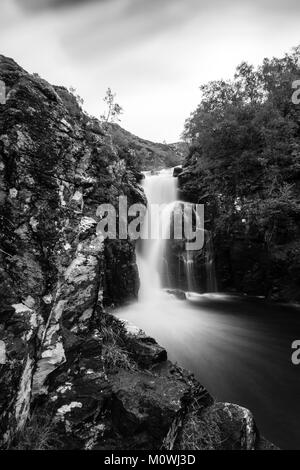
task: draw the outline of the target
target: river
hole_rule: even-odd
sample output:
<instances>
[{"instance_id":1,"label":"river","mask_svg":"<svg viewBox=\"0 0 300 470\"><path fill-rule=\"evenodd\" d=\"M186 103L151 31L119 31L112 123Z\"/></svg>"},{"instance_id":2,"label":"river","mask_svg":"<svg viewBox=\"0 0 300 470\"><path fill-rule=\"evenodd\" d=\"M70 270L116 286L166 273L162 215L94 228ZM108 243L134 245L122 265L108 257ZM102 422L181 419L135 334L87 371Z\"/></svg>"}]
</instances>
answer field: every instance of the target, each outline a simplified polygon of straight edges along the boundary
<instances>
[{"instance_id":1,"label":"river","mask_svg":"<svg viewBox=\"0 0 300 470\"><path fill-rule=\"evenodd\" d=\"M190 370L218 401L233 402L251 409L261 433L268 439L283 449L300 449L300 366L293 365L291 360L292 352L291 346L293 341L300 338L300 309L296 307L267 303L261 299L212 292L205 294L187 293L187 300L180 300L162 289L158 264L161 254L158 248L165 242L147 241L146 248L137 255L141 281L140 300L117 311L116 315L133 323L158 341L168 352L169 359ZM145 191L149 201L173 203L175 179L167 172L152 176L148 175L144 184ZM165 219L165 212L159 216Z\"/></svg>"}]
</instances>

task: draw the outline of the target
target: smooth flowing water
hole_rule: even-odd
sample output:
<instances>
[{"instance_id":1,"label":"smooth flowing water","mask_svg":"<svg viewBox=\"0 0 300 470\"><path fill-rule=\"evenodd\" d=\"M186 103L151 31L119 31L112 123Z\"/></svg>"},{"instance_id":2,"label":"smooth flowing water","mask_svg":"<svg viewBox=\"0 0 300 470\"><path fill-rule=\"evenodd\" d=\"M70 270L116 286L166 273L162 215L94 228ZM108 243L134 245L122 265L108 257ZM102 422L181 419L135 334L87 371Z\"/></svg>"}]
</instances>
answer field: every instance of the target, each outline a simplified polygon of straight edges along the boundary
<instances>
[{"instance_id":1,"label":"smooth flowing water","mask_svg":"<svg viewBox=\"0 0 300 470\"><path fill-rule=\"evenodd\" d=\"M162 260L165 243L165 238L170 225L170 217L176 202L177 189L176 188L176 180L172 175L171 170L164 170L155 175L146 175L144 182L144 189L148 202L148 216L142 230L144 239L142 241L137 252L137 262L139 270L140 280L140 284L139 298L141 302L152 301L153 297L164 295L161 289Z\"/></svg>"},{"instance_id":2,"label":"smooth flowing water","mask_svg":"<svg viewBox=\"0 0 300 470\"><path fill-rule=\"evenodd\" d=\"M154 240L145 242L138 252L138 260L141 282L140 301L116 312L117 316L128 320L143 329L167 349L169 359L192 371L199 380L217 400L236 403L248 407L254 414L259 428L264 436L282 448L293 449L300 449L300 366L293 365L291 359L292 352L291 345L295 339L300 339L300 312L298 307L267 304L262 300L217 293L200 294L192 293L187 294L187 300L179 300L162 289L160 271L164 240ZM155 217L155 225L169 213L176 196L176 180L169 171L159 175L146 177L144 186L148 201L167 202L167 208ZM215 280L211 262L206 273L211 277L210 284L215 288ZM191 273L190 286L195 281Z\"/></svg>"}]
</instances>

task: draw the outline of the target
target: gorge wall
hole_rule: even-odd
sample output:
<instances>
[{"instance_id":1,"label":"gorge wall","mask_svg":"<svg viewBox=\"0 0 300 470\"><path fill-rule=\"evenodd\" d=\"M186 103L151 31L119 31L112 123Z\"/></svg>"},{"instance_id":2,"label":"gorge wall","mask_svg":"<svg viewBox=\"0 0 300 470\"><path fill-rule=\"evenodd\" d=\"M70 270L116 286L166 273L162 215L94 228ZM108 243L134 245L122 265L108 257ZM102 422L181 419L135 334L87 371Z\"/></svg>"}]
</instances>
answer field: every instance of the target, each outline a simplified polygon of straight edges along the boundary
<instances>
[{"instance_id":1,"label":"gorge wall","mask_svg":"<svg viewBox=\"0 0 300 470\"><path fill-rule=\"evenodd\" d=\"M184 166L182 172L179 176L179 183L182 198L196 203L205 204L205 226L213 243L215 268L218 287L219 291L240 293L252 296L260 296L272 301L291 302L300 302L300 232L298 200L297 194L293 195L294 201L291 206L289 201L285 202L279 209L275 208L273 215L277 220L275 224L271 223L267 229L257 220L253 222L248 220L241 214L232 214L232 208L220 205L207 194L207 187L201 183L205 176L194 163L188 161ZM194 270L200 286L206 259L200 254L194 257ZM267 215L272 216L271 211ZM253 205L257 202L253 200Z\"/></svg>"},{"instance_id":2,"label":"gorge wall","mask_svg":"<svg viewBox=\"0 0 300 470\"><path fill-rule=\"evenodd\" d=\"M185 137L190 141L190 151L179 177L182 198L197 203L205 204L205 228L212 232L215 250L217 275L220 290L226 291L231 290L252 295L259 295L271 300L300 302L300 294L300 105L292 99L293 85L299 76L299 46L281 58L264 59L262 65L256 68L246 63L238 65L233 81L215 81L201 86L202 100L186 122Z\"/></svg>"},{"instance_id":3,"label":"gorge wall","mask_svg":"<svg viewBox=\"0 0 300 470\"><path fill-rule=\"evenodd\" d=\"M98 121L85 115L72 95L64 88L50 85L38 76L28 74L11 59L0 56L0 78L6 85L7 103L0 106L0 437L0 448L31 449L180 449L213 448L244 449L263 448L271 446L260 437L250 412L236 405L217 403L192 375L169 362L166 351L153 340L131 325L123 324L105 311L105 307L136 299L139 285L134 243L129 240L104 241L96 232L98 204L111 203L117 206L118 195L127 195L130 203L144 201L144 195L139 185L140 174L112 142L111 136L102 129Z\"/></svg>"}]
</instances>

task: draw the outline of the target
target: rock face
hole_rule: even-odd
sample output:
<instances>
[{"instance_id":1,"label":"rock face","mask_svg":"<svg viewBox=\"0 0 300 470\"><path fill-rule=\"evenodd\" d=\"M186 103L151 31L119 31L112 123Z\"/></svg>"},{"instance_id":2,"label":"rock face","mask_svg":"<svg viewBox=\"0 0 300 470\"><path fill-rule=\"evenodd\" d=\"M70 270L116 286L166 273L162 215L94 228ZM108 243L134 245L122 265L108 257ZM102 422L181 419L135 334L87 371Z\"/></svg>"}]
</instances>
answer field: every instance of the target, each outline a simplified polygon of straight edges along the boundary
<instances>
[{"instance_id":1,"label":"rock face","mask_svg":"<svg viewBox=\"0 0 300 470\"><path fill-rule=\"evenodd\" d=\"M0 106L0 431L0 447L23 449L173 449L198 445L199 438L190 432L192 418L203 430L203 423L214 423L214 403L212 397L189 373L170 363L165 350L145 334L105 313L105 307L135 299L139 285L134 243L129 240L105 240L97 230L99 203L110 203L117 207L119 195L127 195L129 204L144 201L144 196L138 184L140 175L112 143L111 136L103 131L98 121L85 115L67 89L52 86L37 76L29 75L12 60L0 55L0 78L6 85L7 97L6 104ZM252 448L258 445L258 436L250 413L223 405L221 446L218 433L209 440L211 448ZM235 409L234 424L227 429L227 421Z\"/></svg>"},{"instance_id":2,"label":"rock face","mask_svg":"<svg viewBox=\"0 0 300 470\"><path fill-rule=\"evenodd\" d=\"M181 167L177 166L178 167L175 167L173 171L173 175L174 177L178 177L182 172L183 171Z\"/></svg>"},{"instance_id":3,"label":"rock face","mask_svg":"<svg viewBox=\"0 0 300 470\"><path fill-rule=\"evenodd\" d=\"M119 195L127 195L129 204L144 201L137 183L137 172L131 172L125 160L120 158L108 135L103 132L98 122L87 117L80 109L74 97L63 88L53 87L39 77L29 75L11 60L0 56L0 78L6 85L7 103L0 106L0 221L1 225L0 246L0 293L2 357L1 386L1 432L3 441L10 441L9 432L22 424L28 414L30 397L42 393L46 379L58 366L66 361L63 329L76 333L86 332L95 320L95 308L103 309L103 303L109 304L134 299L138 291L138 274L136 265L134 244L128 240L104 242L96 231L98 221L97 208L101 203L110 203L117 207ZM20 390L20 396L10 397L16 390Z\"/></svg>"},{"instance_id":4,"label":"rock face","mask_svg":"<svg viewBox=\"0 0 300 470\"><path fill-rule=\"evenodd\" d=\"M299 235L300 231L299 216L295 222L295 229L292 237L288 238L286 228L283 223L279 224L273 232L271 241L268 240L268 233L257 224L248 224L243 221L239 222L233 221L231 227L225 227L224 214L216 210L211 196L202 185L204 176L197 169L197 162L191 157L183 164L183 171L178 175L180 197L184 200L205 205L205 227L211 234L213 242L215 257L215 266L219 290L244 293L248 295L261 296L273 301L300 302L300 248ZM196 265L196 275L199 280L203 279L202 271L204 265L200 255Z\"/></svg>"}]
</instances>

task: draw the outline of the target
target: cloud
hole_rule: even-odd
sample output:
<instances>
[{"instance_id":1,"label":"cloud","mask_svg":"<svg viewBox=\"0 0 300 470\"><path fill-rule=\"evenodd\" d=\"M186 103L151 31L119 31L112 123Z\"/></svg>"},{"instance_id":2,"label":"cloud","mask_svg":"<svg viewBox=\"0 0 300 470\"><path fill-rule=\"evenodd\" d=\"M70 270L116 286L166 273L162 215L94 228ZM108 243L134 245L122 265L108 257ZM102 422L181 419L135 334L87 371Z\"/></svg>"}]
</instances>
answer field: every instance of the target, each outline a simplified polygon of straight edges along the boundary
<instances>
[{"instance_id":1,"label":"cloud","mask_svg":"<svg viewBox=\"0 0 300 470\"><path fill-rule=\"evenodd\" d=\"M1 52L14 58L27 70L38 73L52 83L75 87L85 100L87 110L96 116L101 113L102 98L108 85L117 93L118 100L125 110L122 122L124 127L140 136L154 140L174 141L179 138L185 119L196 106L200 98L199 85L209 80L232 77L236 64L244 60L257 64L266 56L279 56L299 42L298 14L300 10L299 0L191 0L1 0L0 31Z\"/></svg>"},{"instance_id":2,"label":"cloud","mask_svg":"<svg viewBox=\"0 0 300 470\"><path fill-rule=\"evenodd\" d=\"M50 9L54 8L54 9L62 7L72 7L77 6L81 4L82 5L88 2L97 1L95 0L16 0L22 9L32 11L36 11L44 9ZM107 0L98 0L98 2L109 1Z\"/></svg>"}]
</instances>

